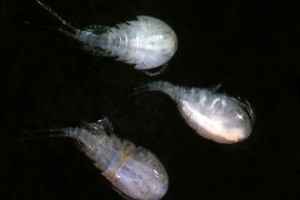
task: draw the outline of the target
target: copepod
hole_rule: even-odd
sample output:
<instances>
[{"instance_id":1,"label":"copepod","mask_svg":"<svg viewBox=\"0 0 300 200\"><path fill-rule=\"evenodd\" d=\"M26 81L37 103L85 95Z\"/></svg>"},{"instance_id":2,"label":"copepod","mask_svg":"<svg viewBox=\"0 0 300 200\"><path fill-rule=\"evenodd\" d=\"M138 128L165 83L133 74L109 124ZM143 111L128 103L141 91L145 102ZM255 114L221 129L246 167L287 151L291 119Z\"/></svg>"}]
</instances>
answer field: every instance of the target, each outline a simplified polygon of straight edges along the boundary
<instances>
[{"instance_id":1,"label":"copepod","mask_svg":"<svg viewBox=\"0 0 300 200\"><path fill-rule=\"evenodd\" d=\"M41 6L49 12L62 23L62 27L59 30L84 44L86 49L98 55L116 57L117 59L126 63L135 65L135 69L141 70L149 75L156 75L161 73L166 67L168 62L176 52L178 44L177 37L172 28L164 22L156 18L148 16L137 16L137 20L127 21L128 22L118 24L114 27L102 26L103 25L90 26L83 30L77 28L73 26L67 21L62 18L49 7L40 1L36 0ZM158 68L158 66L162 68L156 72L149 72L150 69Z\"/></svg>"},{"instance_id":2,"label":"copepod","mask_svg":"<svg viewBox=\"0 0 300 200\"><path fill-rule=\"evenodd\" d=\"M113 134L112 126L106 118L95 123L85 123L83 128L77 128L51 129L50 132L61 132L61 135L51 135L54 137L69 137L74 139L82 144L82 151L93 161L95 166L101 171L103 176L111 182L113 186L123 197L141 200L159 200L164 196L168 188L168 176L164 167L156 156L148 150L142 147L138 147L128 140L121 141L117 136Z\"/></svg>"},{"instance_id":3,"label":"copepod","mask_svg":"<svg viewBox=\"0 0 300 200\"><path fill-rule=\"evenodd\" d=\"M180 113L190 127L194 129L197 133L205 138L212 140L219 143L229 144L243 141L250 136L254 122L255 116L253 109L248 101L243 102L239 99L229 96L225 94L217 93L216 92L220 85L212 89L190 88L178 86L172 84L168 82L159 81L155 81L147 84L136 89L136 92L147 90L150 91L158 91L166 94L177 103Z\"/></svg>"}]
</instances>

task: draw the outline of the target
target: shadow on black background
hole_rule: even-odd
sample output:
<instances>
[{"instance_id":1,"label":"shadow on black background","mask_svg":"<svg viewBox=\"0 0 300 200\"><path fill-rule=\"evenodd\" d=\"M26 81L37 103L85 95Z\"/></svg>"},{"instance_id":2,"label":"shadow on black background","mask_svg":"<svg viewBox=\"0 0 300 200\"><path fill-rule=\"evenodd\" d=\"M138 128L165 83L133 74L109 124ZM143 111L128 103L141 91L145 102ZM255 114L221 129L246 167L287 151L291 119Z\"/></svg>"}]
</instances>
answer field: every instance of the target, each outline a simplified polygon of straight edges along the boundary
<instances>
[{"instance_id":1,"label":"shadow on black background","mask_svg":"<svg viewBox=\"0 0 300 200\"><path fill-rule=\"evenodd\" d=\"M94 122L106 115L110 118L119 137L128 139L139 145L146 147L157 155L168 171L170 181L169 190L163 199L270 199L277 197L288 199L298 199L300 180L299 116L300 52L300 7L298 1L245 1L241 0L223 1L180 1L136 0L132 1L116 0L84 0L44 1L66 19L81 28L95 24L113 25L132 19L138 15L148 15L156 17L168 23L177 33L179 41L179 48L165 72L155 77L148 77L131 66L110 58L96 57L84 51L79 43L61 33L24 24L23 20L52 27L57 27L56 21L32 0L22 1L14 1L2 0L0 9L1 100L1 165L0 190L2 199L122 199L106 180L70 139L35 139L31 130L43 130L73 126L79 126L82 121ZM223 82L221 91L233 96L240 96L249 100L255 108L257 117L253 132L250 138L242 143L231 145L216 144L197 135L181 118L174 103L165 95L152 92L140 94L131 98L133 88L154 80L166 80L179 85L202 87L208 87Z\"/></svg>"}]
</instances>

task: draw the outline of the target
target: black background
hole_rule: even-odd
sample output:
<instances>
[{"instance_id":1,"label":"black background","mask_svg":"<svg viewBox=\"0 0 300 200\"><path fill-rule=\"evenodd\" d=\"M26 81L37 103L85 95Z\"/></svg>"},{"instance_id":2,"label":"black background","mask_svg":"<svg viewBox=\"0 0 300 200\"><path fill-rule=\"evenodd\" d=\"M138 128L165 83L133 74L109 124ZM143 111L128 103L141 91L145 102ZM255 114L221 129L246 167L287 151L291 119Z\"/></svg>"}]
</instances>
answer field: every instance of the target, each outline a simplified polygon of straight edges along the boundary
<instances>
[{"instance_id":1,"label":"black background","mask_svg":"<svg viewBox=\"0 0 300 200\"><path fill-rule=\"evenodd\" d=\"M176 32L180 46L165 72L155 77L149 77L129 65L110 58L94 56L84 50L78 42L56 31L25 24L23 20L49 27L58 27L58 23L33 0L2 0L0 4L0 37L1 87L0 184L1 199L98 199L122 199L100 173L70 139L59 139L39 138L31 131L80 125L82 121L94 122L106 115L112 121L116 134L121 138L126 138L152 151L161 160L169 174L169 190L163 199L272 199L276 198L299 199L300 173L299 122L300 46L300 10L299 1L223 0L176 1L168 0L52 0L43 1L62 16L80 28L96 24L112 26L118 23L133 19L138 15L148 15L156 17L168 23ZM144 93L131 97L134 88L154 80L166 80L179 85L200 87L204 88L223 83L220 92L248 99L254 106L257 117L253 132L249 139L238 144L228 145L216 144L197 135L182 119L174 103L164 94L152 92ZM49 133L38 133L45 136Z\"/></svg>"}]
</instances>

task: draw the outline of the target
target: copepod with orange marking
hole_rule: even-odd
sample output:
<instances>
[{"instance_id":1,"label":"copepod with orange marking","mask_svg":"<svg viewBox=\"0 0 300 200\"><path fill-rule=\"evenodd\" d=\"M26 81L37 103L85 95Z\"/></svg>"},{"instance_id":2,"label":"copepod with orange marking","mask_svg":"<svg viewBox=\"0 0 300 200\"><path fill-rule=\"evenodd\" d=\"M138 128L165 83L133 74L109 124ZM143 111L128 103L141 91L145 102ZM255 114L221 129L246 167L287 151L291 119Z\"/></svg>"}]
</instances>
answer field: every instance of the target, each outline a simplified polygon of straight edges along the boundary
<instances>
[{"instance_id":1,"label":"copepod with orange marking","mask_svg":"<svg viewBox=\"0 0 300 200\"><path fill-rule=\"evenodd\" d=\"M74 139L82 144L82 151L93 161L95 166L101 171L103 176L110 181L115 189L125 198L129 198L139 200L159 200L164 196L168 188L168 175L163 165L155 155L145 148L136 146L131 142L127 140L123 140L123 141L113 134L113 130L111 125L107 118L105 118L95 123L85 123L83 128L76 128L50 129L49 132L60 132L63 134L57 135L54 134L50 137L69 137Z\"/></svg>"},{"instance_id":2,"label":"copepod with orange marking","mask_svg":"<svg viewBox=\"0 0 300 200\"><path fill-rule=\"evenodd\" d=\"M239 99L229 96L225 94L217 93L216 92L220 85L212 89L190 88L178 86L172 84L168 82L160 81L154 81L140 87L136 88L136 93L144 91L158 91L166 94L172 98L177 103L180 113L190 127L194 129L197 133L205 138L212 140L219 143L229 144L239 142L244 140L250 136L255 119L255 115L252 107L248 101L243 102Z\"/></svg>"},{"instance_id":3,"label":"copepod with orange marking","mask_svg":"<svg viewBox=\"0 0 300 200\"><path fill-rule=\"evenodd\" d=\"M177 37L173 29L167 24L159 19L148 16L137 16L137 20L127 21L128 22L118 24L114 27L103 26L103 25L90 26L82 30L75 27L61 17L49 7L40 1L36 0L38 4L39 4L61 22L63 26L58 30L60 31L84 44L86 49L98 55L114 57L129 64L134 64L135 68L142 71L148 75L152 76L160 74L164 70L166 69L168 61L172 58L176 51L178 46L178 42ZM148 71L152 69L160 69L155 72Z\"/></svg>"}]
</instances>

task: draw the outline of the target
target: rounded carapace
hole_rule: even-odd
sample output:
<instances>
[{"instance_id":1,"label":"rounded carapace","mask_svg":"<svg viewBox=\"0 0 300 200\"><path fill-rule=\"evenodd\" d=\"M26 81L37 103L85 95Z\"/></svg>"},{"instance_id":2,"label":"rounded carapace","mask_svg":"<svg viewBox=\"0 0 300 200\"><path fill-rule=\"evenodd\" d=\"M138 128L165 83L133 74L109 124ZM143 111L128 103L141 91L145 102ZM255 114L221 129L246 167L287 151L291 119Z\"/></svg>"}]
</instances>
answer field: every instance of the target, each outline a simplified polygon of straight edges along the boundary
<instances>
[{"instance_id":1,"label":"rounded carapace","mask_svg":"<svg viewBox=\"0 0 300 200\"><path fill-rule=\"evenodd\" d=\"M177 50L178 42L176 34L169 25L159 19L148 16L137 16L137 20L127 21L128 22L118 24L114 27L102 26L103 25L90 26L87 28L82 30L75 27L61 17L49 7L40 1L36 0L41 6L51 13L54 17L60 21L63 25L59 30L68 35L83 43L86 49L98 55L109 56L114 57L123 62L135 65L136 69L144 71L147 75L156 75L162 72L167 67L167 62L171 59ZM158 68L159 66L161 68L155 72L149 72L150 69Z\"/></svg>"},{"instance_id":2,"label":"rounded carapace","mask_svg":"<svg viewBox=\"0 0 300 200\"><path fill-rule=\"evenodd\" d=\"M178 108L181 114L189 126L193 128L199 135L219 143L223 143L227 144L239 142L248 138L252 131L255 116L253 110L253 109L248 101L244 102L236 98L224 94L216 93L217 88L213 89L187 88L174 85L168 82L158 81L150 83L139 88L145 90L159 91L168 95L178 104Z\"/></svg>"},{"instance_id":3,"label":"rounded carapace","mask_svg":"<svg viewBox=\"0 0 300 200\"><path fill-rule=\"evenodd\" d=\"M147 16L138 16L137 20L129 21L126 23L118 24L117 27L112 27L107 31L100 36L104 38L103 40L103 44L99 44L103 50L104 49L107 54L113 57L118 57L118 60L125 61L126 63L135 64L135 69L145 70L155 68L161 66L165 64L172 58L176 51L178 43L176 34L169 25L158 19L153 17Z\"/></svg>"}]
</instances>

